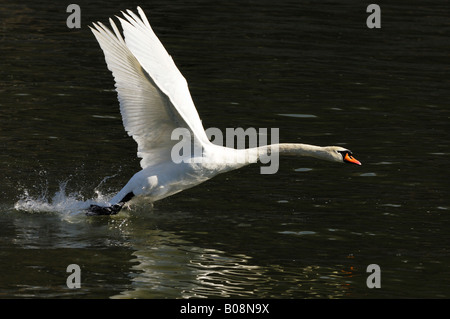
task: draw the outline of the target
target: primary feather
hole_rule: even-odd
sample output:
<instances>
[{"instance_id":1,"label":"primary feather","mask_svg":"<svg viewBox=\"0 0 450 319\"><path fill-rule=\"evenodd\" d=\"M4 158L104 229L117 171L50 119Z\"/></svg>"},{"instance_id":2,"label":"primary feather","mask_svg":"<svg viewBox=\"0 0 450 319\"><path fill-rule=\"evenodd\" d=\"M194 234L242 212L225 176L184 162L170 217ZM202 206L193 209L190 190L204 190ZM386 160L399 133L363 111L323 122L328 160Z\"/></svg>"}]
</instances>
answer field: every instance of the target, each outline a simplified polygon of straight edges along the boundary
<instances>
[{"instance_id":1,"label":"primary feather","mask_svg":"<svg viewBox=\"0 0 450 319\"><path fill-rule=\"evenodd\" d=\"M207 137L189 92L186 81L175 65L172 59L152 30L141 8L138 9L141 19L130 11L124 14L125 19L119 18L124 31L125 41L113 20L109 19L114 33L101 23L94 24L92 30L104 53L108 68L113 74L124 126L129 135L138 143L138 156L142 158L141 163L142 168L155 165L170 160L171 150L176 142L171 140L172 131L176 128L183 127L190 130L195 138L200 142L207 142Z\"/></svg>"}]
</instances>

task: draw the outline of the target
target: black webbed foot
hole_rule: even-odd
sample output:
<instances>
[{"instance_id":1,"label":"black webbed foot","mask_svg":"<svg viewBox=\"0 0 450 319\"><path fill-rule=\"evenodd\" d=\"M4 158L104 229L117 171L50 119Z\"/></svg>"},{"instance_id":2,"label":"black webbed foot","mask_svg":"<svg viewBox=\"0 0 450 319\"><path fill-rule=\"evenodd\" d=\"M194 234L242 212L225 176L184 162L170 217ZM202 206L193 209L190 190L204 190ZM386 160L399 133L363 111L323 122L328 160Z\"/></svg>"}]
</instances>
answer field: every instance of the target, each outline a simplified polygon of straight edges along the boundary
<instances>
[{"instance_id":1,"label":"black webbed foot","mask_svg":"<svg viewBox=\"0 0 450 319\"><path fill-rule=\"evenodd\" d=\"M90 205L90 206L86 215L90 216L107 215L114 215L118 213L122 207L124 205L122 205L117 204L112 206L106 207L95 205Z\"/></svg>"},{"instance_id":2,"label":"black webbed foot","mask_svg":"<svg viewBox=\"0 0 450 319\"><path fill-rule=\"evenodd\" d=\"M130 192L117 204L107 207L96 205L90 205L90 206L86 215L90 216L107 215L114 215L118 213L122 208L125 204L125 203L129 201L134 197L134 193Z\"/></svg>"}]
</instances>

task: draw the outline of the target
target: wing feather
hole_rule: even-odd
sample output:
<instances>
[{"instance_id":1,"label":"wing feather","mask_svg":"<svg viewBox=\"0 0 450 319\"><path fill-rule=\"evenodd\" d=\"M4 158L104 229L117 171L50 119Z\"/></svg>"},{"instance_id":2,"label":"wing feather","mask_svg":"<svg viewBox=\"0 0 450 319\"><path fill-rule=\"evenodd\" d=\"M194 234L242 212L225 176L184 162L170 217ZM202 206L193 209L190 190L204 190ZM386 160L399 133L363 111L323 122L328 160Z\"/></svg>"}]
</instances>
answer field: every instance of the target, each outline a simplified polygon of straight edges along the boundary
<instances>
[{"instance_id":1,"label":"wing feather","mask_svg":"<svg viewBox=\"0 0 450 319\"><path fill-rule=\"evenodd\" d=\"M159 40L153 31L144 12L138 7L140 18L130 10L123 14L126 20L120 19L124 32L126 45L130 50L161 91L166 94L176 110L185 121L189 127L200 141L204 143L208 141L207 137L189 91L187 82L176 66L173 60Z\"/></svg>"},{"instance_id":2,"label":"wing feather","mask_svg":"<svg viewBox=\"0 0 450 319\"><path fill-rule=\"evenodd\" d=\"M142 10L138 8L141 19L130 11L123 13L127 21L119 17L124 31L125 41L113 20L110 21L113 32L101 23L94 24L91 28L105 55L105 61L114 78L124 126L128 134L134 138L138 145L138 156L142 158L141 164L143 168L170 160L171 150L177 141L171 141L171 135L174 128L183 127L188 128L198 140L205 141L206 136L199 117L191 98L186 81L177 68L152 30L149 23Z\"/></svg>"}]
</instances>

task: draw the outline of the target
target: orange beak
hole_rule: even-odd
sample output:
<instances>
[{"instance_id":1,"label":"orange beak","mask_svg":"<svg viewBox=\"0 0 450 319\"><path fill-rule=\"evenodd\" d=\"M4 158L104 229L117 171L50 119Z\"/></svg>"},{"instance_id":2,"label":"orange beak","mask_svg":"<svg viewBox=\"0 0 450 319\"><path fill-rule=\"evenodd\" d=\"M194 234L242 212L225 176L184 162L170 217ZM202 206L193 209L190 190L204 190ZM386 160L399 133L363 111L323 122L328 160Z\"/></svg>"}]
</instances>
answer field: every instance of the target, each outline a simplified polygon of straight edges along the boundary
<instances>
[{"instance_id":1,"label":"orange beak","mask_svg":"<svg viewBox=\"0 0 450 319\"><path fill-rule=\"evenodd\" d=\"M350 163L360 165L362 164L352 156L347 153L344 158L344 161Z\"/></svg>"}]
</instances>

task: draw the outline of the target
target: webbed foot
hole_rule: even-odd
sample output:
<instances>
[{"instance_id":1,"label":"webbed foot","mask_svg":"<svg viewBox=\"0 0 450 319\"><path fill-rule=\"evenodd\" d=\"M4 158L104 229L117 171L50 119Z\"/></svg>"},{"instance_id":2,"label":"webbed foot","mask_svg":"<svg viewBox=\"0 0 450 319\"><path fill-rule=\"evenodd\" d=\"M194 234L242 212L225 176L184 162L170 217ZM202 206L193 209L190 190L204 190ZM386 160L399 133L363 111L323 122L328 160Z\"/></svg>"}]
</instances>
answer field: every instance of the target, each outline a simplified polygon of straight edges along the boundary
<instances>
[{"instance_id":1,"label":"webbed foot","mask_svg":"<svg viewBox=\"0 0 450 319\"><path fill-rule=\"evenodd\" d=\"M95 205L90 205L90 206L86 215L90 216L107 215L114 215L118 213L121 209L123 205L116 204L116 205L111 206L107 207Z\"/></svg>"},{"instance_id":2,"label":"webbed foot","mask_svg":"<svg viewBox=\"0 0 450 319\"><path fill-rule=\"evenodd\" d=\"M129 201L134 197L134 193L130 192L117 204L107 207L96 205L91 205L86 213L87 216L111 215L114 215L118 213L122 208L125 204L125 203Z\"/></svg>"}]
</instances>

